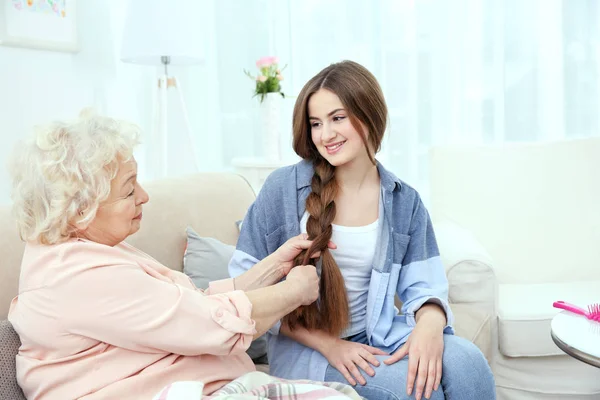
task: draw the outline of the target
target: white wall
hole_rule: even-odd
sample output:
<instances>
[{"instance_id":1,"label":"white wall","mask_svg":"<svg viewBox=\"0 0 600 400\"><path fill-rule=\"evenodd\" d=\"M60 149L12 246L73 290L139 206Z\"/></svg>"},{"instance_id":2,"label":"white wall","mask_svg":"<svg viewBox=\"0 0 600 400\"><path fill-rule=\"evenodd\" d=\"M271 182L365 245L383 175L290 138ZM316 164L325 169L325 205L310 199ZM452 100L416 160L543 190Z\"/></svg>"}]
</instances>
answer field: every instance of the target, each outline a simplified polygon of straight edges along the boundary
<instances>
[{"instance_id":1,"label":"white wall","mask_svg":"<svg viewBox=\"0 0 600 400\"><path fill-rule=\"evenodd\" d=\"M120 35L126 12L126 2L119 0L85 0L78 3L78 16L80 47L80 53L64 53L0 46L0 163L0 205L10 202L10 180L5 166L12 148L17 140L31 130L33 125L55 119L76 117L81 107L94 106L101 112L136 122L146 131L149 120L148 116L151 112L151 86L156 70L123 63L118 58L121 40ZM142 166L144 162L142 146L139 152Z\"/></svg>"},{"instance_id":2,"label":"white wall","mask_svg":"<svg viewBox=\"0 0 600 400\"><path fill-rule=\"evenodd\" d=\"M390 110L390 123L382 152L377 156L388 168L423 192L428 182L428 150L436 143L478 143L541 140L598 135L600 124L600 69L597 34L599 9L595 2L573 2L564 8L559 0L536 2L524 9L519 2L460 0L464 7L448 7L441 14L436 2L374 2L374 7L358 0L317 1L275 0L196 0L191 12L204 28L205 65L173 68L169 71L179 77L187 103L194 145L183 135L176 96L171 96L169 136L174 152L171 159L181 161L183 152L193 147L201 171L229 169L232 158L262 156L258 101L252 97L254 84L243 74L243 68L255 72L254 61L262 56L277 55L288 67L284 72L283 90L287 95L282 112L282 145L286 161L294 157L291 147L291 115L296 96L308 78L331 62L352 58L371 69L383 87ZM73 54L0 47L0 163L5 162L15 140L29 130L34 123L74 116L83 106L94 105L103 113L137 122L144 132L141 140L149 142L153 95L158 69L122 63L118 55L128 0L78 0L81 53ZM0 164L0 205L9 201L9 178ZM137 153L141 180L152 178L143 147ZM536 24L529 23L539 10L545 16ZM562 15L562 30L556 31L556 15ZM565 75L552 65L565 64ZM562 32L562 42L555 40L556 32ZM461 23L473 20L480 22L473 24ZM546 99L554 92L553 101Z\"/></svg>"}]
</instances>

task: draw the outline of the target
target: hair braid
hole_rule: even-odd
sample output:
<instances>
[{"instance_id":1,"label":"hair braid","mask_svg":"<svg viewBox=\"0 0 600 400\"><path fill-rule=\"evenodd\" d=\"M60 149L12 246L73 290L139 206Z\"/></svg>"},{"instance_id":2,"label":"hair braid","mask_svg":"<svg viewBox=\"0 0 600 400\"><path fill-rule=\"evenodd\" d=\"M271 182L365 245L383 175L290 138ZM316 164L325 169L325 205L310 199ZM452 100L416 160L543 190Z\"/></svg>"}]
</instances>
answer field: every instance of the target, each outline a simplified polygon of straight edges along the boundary
<instances>
[{"instance_id":1,"label":"hair braid","mask_svg":"<svg viewBox=\"0 0 600 400\"><path fill-rule=\"evenodd\" d=\"M301 307L283 318L291 330L298 325L302 326L308 329L321 329L338 336L347 326L349 321L349 306L343 277L328 247L332 234L332 224L336 214L335 199L338 187L335 178L335 168L324 159L320 158L314 162L315 172L312 179L311 186L312 191L306 201L306 209L309 214L306 228L309 238L313 243L309 249L301 253L295 260L295 265L315 264L310 257L311 254L321 251L320 297L318 301L309 306Z\"/></svg>"}]
</instances>

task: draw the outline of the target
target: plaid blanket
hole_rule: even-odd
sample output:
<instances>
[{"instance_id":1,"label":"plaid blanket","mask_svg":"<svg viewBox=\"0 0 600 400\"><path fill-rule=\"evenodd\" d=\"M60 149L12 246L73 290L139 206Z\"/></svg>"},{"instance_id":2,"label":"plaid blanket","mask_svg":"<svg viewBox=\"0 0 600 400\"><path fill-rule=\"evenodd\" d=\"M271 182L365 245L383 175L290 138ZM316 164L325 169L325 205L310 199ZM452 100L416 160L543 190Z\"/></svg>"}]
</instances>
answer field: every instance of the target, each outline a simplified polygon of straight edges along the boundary
<instances>
[{"instance_id":1,"label":"plaid blanket","mask_svg":"<svg viewBox=\"0 0 600 400\"><path fill-rule=\"evenodd\" d=\"M251 372L231 382L209 396L202 396L203 383L197 382L176 382L166 387L154 397L154 400L245 400L253 399L298 400L314 400L318 399L339 400L359 400L364 399L357 394L351 386L340 383L326 382L318 382L306 380L286 380L273 377L261 372Z\"/></svg>"}]
</instances>

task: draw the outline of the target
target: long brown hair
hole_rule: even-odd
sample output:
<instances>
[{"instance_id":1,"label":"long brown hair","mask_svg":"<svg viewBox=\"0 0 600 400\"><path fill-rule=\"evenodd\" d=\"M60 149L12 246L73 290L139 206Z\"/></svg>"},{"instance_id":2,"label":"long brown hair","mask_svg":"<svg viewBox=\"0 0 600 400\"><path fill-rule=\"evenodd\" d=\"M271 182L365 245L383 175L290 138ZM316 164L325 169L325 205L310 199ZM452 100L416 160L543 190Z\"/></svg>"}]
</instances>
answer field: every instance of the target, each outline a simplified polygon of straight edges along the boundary
<instances>
[{"instance_id":1,"label":"long brown hair","mask_svg":"<svg viewBox=\"0 0 600 400\"><path fill-rule=\"evenodd\" d=\"M359 64L351 61L343 61L327 67L306 83L296 101L293 113L293 149L300 157L313 162L314 172L311 184L312 191L306 201L306 209L309 215L306 228L309 237L313 242L311 248L301 253L295 260L295 265L315 264L310 255L321 250L321 260L320 293L319 300L309 306L299 308L285 317L283 321L292 330L298 325L310 329L320 329L337 336L349 325L349 306L343 277L327 246L332 235L332 223L336 214L335 200L338 190L335 174L335 167L320 155L312 140L308 111L309 98L320 89L326 89L337 95L342 103L354 128L360 133L370 160L375 164L373 151L379 151L387 123L387 108L382 91L375 77L365 68Z\"/></svg>"}]
</instances>

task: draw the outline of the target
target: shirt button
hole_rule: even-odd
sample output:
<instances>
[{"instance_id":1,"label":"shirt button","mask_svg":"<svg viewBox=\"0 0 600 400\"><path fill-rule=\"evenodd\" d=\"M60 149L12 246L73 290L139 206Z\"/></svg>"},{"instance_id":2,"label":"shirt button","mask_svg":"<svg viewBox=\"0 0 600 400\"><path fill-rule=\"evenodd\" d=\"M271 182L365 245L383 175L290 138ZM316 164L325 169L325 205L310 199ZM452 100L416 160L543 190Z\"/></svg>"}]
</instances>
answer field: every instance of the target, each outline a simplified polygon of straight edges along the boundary
<instances>
[{"instance_id":1,"label":"shirt button","mask_svg":"<svg viewBox=\"0 0 600 400\"><path fill-rule=\"evenodd\" d=\"M221 317L223 316L223 312L222 310L218 310L215 314L216 316L220 318Z\"/></svg>"}]
</instances>

